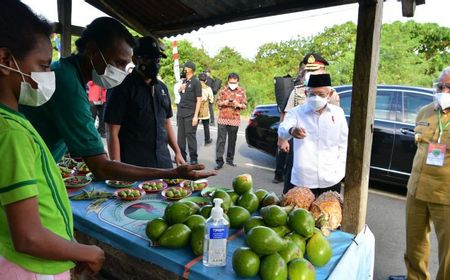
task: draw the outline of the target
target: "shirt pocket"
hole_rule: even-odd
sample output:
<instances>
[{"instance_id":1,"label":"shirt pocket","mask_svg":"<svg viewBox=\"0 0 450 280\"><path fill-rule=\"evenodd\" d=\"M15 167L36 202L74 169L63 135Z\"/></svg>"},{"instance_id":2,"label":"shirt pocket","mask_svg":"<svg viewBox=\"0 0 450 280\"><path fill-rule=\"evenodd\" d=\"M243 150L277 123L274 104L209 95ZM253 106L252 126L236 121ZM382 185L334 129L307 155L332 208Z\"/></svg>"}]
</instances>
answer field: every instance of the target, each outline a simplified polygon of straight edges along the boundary
<instances>
[{"instance_id":1,"label":"shirt pocket","mask_svg":"<svg viewBox=\"0 0 450 280\"><path fill-rule=\"evenodd\" d=\"M434 141L433 138L434 138L435 130L437 130L429 125L424 125L418 124L415 128L415 142L418 143L429 143Z\"/></svg>"},{"instance_id":2,"label":"shirt pocket","mask_svg":"<svg viewBox=\"0 0 450 280\"><path fill-rule=\"evenodd\" d=\"M336 121L336 116L326 116L326 118L330 117L331 119L332 120L319 124L322 126L319 137L324 137L327 144L328 148L331 148L336 146L339 145L340 137L341 133L341 127Z\"/></svg>"}]
</instances>

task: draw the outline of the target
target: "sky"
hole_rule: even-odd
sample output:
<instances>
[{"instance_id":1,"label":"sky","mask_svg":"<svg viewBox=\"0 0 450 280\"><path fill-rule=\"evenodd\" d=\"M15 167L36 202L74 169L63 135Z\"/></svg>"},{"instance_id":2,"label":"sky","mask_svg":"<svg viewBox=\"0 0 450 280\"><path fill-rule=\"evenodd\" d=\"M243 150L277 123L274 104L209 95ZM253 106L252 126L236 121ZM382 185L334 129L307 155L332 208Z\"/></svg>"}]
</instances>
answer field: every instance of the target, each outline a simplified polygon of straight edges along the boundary
<instances>
[{"instance_id":1,"label":"sky","mask_svg":"<svg viewBox=\"0 0 450 280\"><path fill-rule=\"evenodd\" d=\"M251 59L256 55L259 46L271 42L278 42L318 34L327 27L351 21L357 22L358 4L351 4L335 7L294 13L230 23L204 28L190 33L168 38L170 40L178 40L185 39L191 42L195 47L203 47L210 56L214 56L222 48L226 46L232 47L245 57ZM450 18L448 12L450 8L450 0L426 0L426 4L417 6L414 18L408 18L402 17L401 2L394 0L388 0L384 3L383 16L383 23L391 23L398 20L402 21L413 20L420 23L431 22L450 28ZM72 0L72 25L85 26L95 18L106 15L82 0ZM44 16L51 21L57 21L57 7L56 0L21 0L30 6L35 12Z\"/></svg>"}]
</instances>

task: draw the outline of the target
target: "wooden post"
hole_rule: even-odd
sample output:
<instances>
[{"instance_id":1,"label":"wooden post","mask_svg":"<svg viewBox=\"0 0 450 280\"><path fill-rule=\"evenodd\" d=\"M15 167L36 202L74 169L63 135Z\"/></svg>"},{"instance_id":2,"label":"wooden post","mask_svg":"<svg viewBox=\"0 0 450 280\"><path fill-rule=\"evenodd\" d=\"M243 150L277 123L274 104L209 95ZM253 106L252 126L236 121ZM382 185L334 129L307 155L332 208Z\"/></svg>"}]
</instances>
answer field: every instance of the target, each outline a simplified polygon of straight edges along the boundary
<instances>
[{"instance_id":1,"label":"wooden post","mask_svg":"<svg viewBox=\"0 0 450 280\"><path fill-rule=\"evenodd\" d=\"M349 129L348 147L344 196L343 223L342 227L344 231L356 234L362 229L365 224L367 207L369 171L373 128L373 121L375 102L379 53L379 45L382 20L382 16L383 0L359 0L357 35L354 65L351 113Z\"/></svg>"},{"instance_id":2,"label":"wooden post","mask_svg":"<svg viewBox=\"0 0 450 280\"><path fill-rule=\"evenodd\" d=\"M57 0L58 16L58 22L62 25L61 34L61 56L64 57L71 55L71 22L72 4L72 0Z\"/></svg>"}]
</instances>

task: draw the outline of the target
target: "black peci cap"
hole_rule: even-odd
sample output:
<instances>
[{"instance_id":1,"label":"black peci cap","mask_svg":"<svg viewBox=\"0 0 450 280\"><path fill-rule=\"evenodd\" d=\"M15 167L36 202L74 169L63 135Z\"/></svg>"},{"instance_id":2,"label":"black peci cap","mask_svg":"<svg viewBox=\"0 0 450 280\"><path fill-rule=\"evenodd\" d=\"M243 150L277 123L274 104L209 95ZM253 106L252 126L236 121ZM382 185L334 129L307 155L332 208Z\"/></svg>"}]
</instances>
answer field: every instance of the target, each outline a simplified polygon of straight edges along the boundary
<instances>
[{"instance_id":1,"label":"black peci cap","mask_svg":"<svg viewBox=\"0 0 450 280\"><path fill-rule=\"evenodd\" d=\"M331 78L329 74L312 74L309 78L307 86L308 87L312 88L313 87L320 87L331 86Z\"/></svg>"}]
</instances>

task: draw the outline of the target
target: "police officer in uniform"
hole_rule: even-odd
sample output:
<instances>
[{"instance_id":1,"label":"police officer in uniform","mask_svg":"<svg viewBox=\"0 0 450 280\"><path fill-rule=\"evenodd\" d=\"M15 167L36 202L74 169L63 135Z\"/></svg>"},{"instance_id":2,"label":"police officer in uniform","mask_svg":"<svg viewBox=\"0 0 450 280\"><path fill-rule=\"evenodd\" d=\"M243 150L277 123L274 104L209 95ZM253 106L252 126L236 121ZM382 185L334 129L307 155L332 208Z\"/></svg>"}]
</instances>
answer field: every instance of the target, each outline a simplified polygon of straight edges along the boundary
<instances>
[{"instance_id":1,"label":"police officer in uniform","mask_svg":"<svg viewBox=\"0 0 450 280\"><path fill-rule=\"evenodd\" d=\"M438 242L439 260L439 268L436 279L441 280L450 280L450 145L450 67L447 67L441 74L435 86L434 102L422 108L418 113L416 120L415 137L417 148L409 181L406 205L406 246L405 259L408 280L424 280L431 279L428 269L428 263L430 251L430 243L429 236L431 228L431 222L433 222Z\"/></svg>"},{"instance_id":2,"label":"police officer in uniform","mask_svg":"<svg viewBox=\"0 0 450 280\"><path fill-rule=\"evenodd\" d=\"M157 41L151 37L143 37L138 40L138 44L134 49L133 59L136 65L135 69L125 79L120 85L112 89L105 110L105 119L108 129L108 135L107 140L110 159L144 167L165 168L172 168L172 163L168 145L170 145L175 154L175 160L177 165L185 163L181 154L170 120L173 115L171 107L171 102L168 90L165 84L156 78L160 67L160 59L168 57L161 50Z\"/></svg>"}]
</instances>

